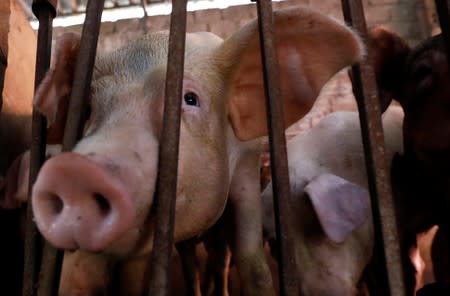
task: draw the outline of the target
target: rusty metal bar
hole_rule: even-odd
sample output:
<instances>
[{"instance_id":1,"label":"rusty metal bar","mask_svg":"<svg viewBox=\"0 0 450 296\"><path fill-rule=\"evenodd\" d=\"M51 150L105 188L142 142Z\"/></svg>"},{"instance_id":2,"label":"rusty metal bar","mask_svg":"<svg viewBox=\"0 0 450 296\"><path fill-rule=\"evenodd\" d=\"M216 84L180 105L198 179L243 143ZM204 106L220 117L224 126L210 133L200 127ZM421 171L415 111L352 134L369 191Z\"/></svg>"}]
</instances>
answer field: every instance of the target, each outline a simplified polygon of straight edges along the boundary
<instances>
[{"instance_id":1,"label":"rusty metal bar","mask_svg":"<svg viewBox=\"0 0 450 296\"><path fill-rule=\"evenodd\" d=\"M87 102L89 98L93 70L95 59L102 12L104 4L104 0L91 0L87 2L86 17L81 38L80 49L74 74L74 79L69 108L64 134L62 150L69 151L73 148L82 133L84 122L84 118ZM38 296L57 295L62 264L64 254L63 250L58 250L47 243L44 249L43 261L40 276L41 279L38 291Z\"/></svg>"},{"instance_id":2,"label":"rusty metal bar","mask_svg":"<svg viewBox=\"0 0 450 296\"><path fill-rule=\"evenodd\" d=\"M435 0L436 9L438 14L440 26L441 28L442 34L444 37L445 42L447 50L447 61L450 68L450 13L450 9L449 11L450 5L450 0Z\"/></svg>"},{"instance_id":3,"label":"rusty metal bar","mask_svg":"<svg viewBox=\"0 0 450 296\"><path fill-rule=\"evenodd\" d=\"M2 109L3 99L3 95L4 81L6 68L7 64L7 60L6 56L0 48L0 113Z\"/></svg>"},{"instance_id":4,"label":"rusty metal bar","mask_svg":"<svg viewBox=\"0 0 450 296\"><path fill-rule=\"evenodd\" d=\"M22 295L27 296L35 295L36 290L41 259L42 247L42 239L33 220L33 216L31 204L31 199L32 185L34 184L41 166L45 160L46 138L46 118L37 111L33 109L32 118L32 140L30 150L30 165L27 212L27 221L25 233L24 258L24 270L22 291ZM36 59L35 82L35 90L44 77L50 65L52 33L52 25L53 19L56 15L56 1L44 1L34 0L32 7L33 11L39 21Z\"/></svg>"},{"instance_id":5,"label":"rusty metal bar","mask_svg":"<svg viewBox=\"0 0 450 296\"><path fill-rule=\"evenodd\" d=\"M180 124L182 88L182 83L183 79L186 23L186 0L173 1L171 17L168 59L165 90L165 100L162 137L161 145L159 154L158 173L155 198L155 225L153 241L153 248L150 265L150 278L149 295L156 296L168 295L168 290L169 264L171 256L173 241L174 217L176 196Z\"/></svg>"},{"instance_id":6,"label":"rusty metal bar","mask_svg":"<svg viewBox=\"0 0 450 296\"><path fill-rule=\"evenodd\" d=\"M377 274L383 278L381 284L386 290L383 295L401 296L406 295L404 283L404 271L401 258L397 225L390 181L387 174L388 170L384 149L384 140L378 94L374 71L370 61L370 47L367 58L358 65L352 67L353 86L358 106L365 156L370 194L372 207L375 239L375 255L377 259L382 261L383 272ZM342 4L345 20L354 27L363 39L367 41L367 31L363 7L361 0L342 0Z\"/></svg>"},{"instance_id":7,"label":"rusty metal bar","mask_svg":"<svg viewBox=\"0 0 450 296\"><path fill-rule=\"evenodd\" d=\"M86 19L84 24L81 38L80 49L77 59L77 63L74 74L74 79L69 108L63 139L62 151L71 151L82 134L84 123L84 117L86 108L90 94L92 76L96 53L102 13L105 0L89 0L86 9Z\"/></svg>"},{"instance_id":8,"label":"rusty metal bar","mask_svg":"<svg viewBox=\"0 0 450 296\"><path fill-rule=\"evenodd\" d=\"M296 265L293 246L293 234L290 228L292 218L290 203L290 188L285 134L284 133L283 107L279 98L281 94L278 70L278 61L276 53L271 0L258 0L257 4L258 20L265 89L266 105L268 122L270 153L271 159L273 192L278 251L279 280L280 284L280 295L298 295L299 291L297 266Z\"/></svg>"}]
</instances>

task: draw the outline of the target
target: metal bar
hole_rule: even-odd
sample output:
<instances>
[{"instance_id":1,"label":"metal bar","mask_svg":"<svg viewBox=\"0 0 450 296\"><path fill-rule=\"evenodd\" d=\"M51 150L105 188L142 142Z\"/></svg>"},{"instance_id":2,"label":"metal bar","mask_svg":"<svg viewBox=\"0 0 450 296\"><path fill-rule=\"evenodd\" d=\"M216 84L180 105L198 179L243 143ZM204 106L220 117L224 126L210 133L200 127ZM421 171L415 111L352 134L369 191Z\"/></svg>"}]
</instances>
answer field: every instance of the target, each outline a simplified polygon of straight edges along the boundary
<instances>
[{"instance_id":1,"label":"metal bar","mask_svg":"<svg viewBox=\"0 0 450 296\"><path fill-rule=\"evenodd\" d=\"M290 188L286 147L286 141L284 132L283 107L279 98L281 94L279 77L278 62L276 52L271 0L258 0L257 4L258 20L265 89L266 105L268 124L272 174L273 193L278 250L278 261L280 289L280 295L298 295L299 291L297 266L296 265L293 246L293 234L290 228L292 217L290 203Z\"/></svg>"},{"instance_id":2,"label":"metal bar","mask_svg":"<svg viewBox=\"0 0 450 296\"><path fill-rule=\"evenodd\" d=\"M102 12L104 4L104 0L91 0L87 2L86 17L81 38L80 49L74 74L74 78L68 114L64 133L62 151L69 151L72 149L82 133L84 122L84 117L87 103L90 93L92 75L95 59ZM64 252L53 247L47 244L44 250L43 262L40 275L41 279L38 291L38 296L57 295Z\"/></svg>"},{"instance_id":3,"label":"metal bar","mask_svg":"<svg viewBox=\"0 0 450 296\"><path fill-rule=\"evenodd\" d=\"M45 160L46 138L46 118L36 110L33 109L32 118L32 140L30 150L30 165L27 212L27 221L25 233L24 253L24 271L22 291L22 295L27 296L35 295L41 261L42 245L42 239L33 220L33 216L31 204L31 199L32 185L34 184L41 166ZM44 77L50 65L52 33L52 23L56 13L55 7L56 1L33 1L33 11L38 19L39 23L36 58L35 83L35 89L37 88Z\"/></svg>"},{"instance_id":4,"label":"metal bar","mask_svg":"<svg viewBox=\"0 0 450 296\"><path fill-rule=\"evenodd\" d=\"M77 59L77 63L74 74L74 79L69 108L63 139L62 151L71 151L82 134L84 123L84 117L87 104L90 94L92 76L96 53L102 13L104 4L104 0L91 0L87 2L86 15L86 19L84 24L81 38L80 49Z\"/></svg>"},{"instance_id":5,"label":"metal bar","mask_svg":"<svg viewBox=\"0 0 450 296\"><path fill-rule=\"evenodd\" d=\"M158 175L155 198L155 225L153 243L153 247L150 265L150 278L149 295L156 296L168 295L168 290L169 264L171 256L173 241L174 218L177 184L178 155L179 147L180 122L181 108L182 86L184 67L184 61L186 22L186 0L173 1L170 27L169 46L165 91L165 102L163 122L162 140L159 154Z\"/></svg>"},{"instance_id":6,"label":"metal bar","mask_svg":"<svg viewBox=\"0 0 450 296\"><path fill-rule=\"evenodd\" d=\"M362 62L352 68L353 85L358 106L365 156L373 216L375 240L375 255L377 260L381 260L383 272L377 274L382 277L380 284L387 289L383 295L401 296L406 294L404 283L404 270L402 264L398 235L398 231L390 181L387 174L388 170L384 149L384 140L378 94L373 67L370 62L370 47L368 57ZM342 0L342 4L345 20L354 27L363 39L367 41L367 31L363 7L361 0Z\"/></svg>"},{"instance_id":7,"label":"metal bar","mask_svg":"<svg viewBox=\"0 0 450 296\"><path fill-rule=\"evenodd\" d=\"M6 68L7 64L7 60L6 56L2 51L0 47L0 113L2 109L3 99L3 95L4 81Z\"/></svg>"},{"instance_id":8,"label":"metal bar","mask_svg":"<svg viewBox=\"0 0 450 296\"><path fill-rule=\"evenodd\" d=\"M444 37L445 42L447 50L447 57L450 57L450 9L449 11L450 6L449 4L450 0L435 0L436 9L438 14L440 26L441 28L442 34ZM447 58L447 61L450 68L450 58Z\"/></svg>"}]
</instances>

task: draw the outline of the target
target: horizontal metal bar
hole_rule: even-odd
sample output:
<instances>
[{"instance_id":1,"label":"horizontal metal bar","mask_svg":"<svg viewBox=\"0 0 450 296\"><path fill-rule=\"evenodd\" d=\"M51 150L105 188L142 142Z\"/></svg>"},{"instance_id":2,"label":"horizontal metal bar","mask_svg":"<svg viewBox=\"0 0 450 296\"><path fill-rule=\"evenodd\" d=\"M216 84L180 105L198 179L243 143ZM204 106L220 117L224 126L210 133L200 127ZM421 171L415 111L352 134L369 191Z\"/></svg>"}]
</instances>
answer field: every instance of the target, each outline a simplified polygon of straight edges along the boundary
<instances>
[{"instance_id":1,"label":"horizontal metal bar","mask_svg":"<svg viewBox=\"0 0 450 296\"><path fill-rule=\"evenodd\" d=\"M159 154L158 173L154 206L155 208L155 225L153 241L153 247L150 265L150 278L149 295L156 296L168 295L169 262L170 262L173 240L175 205L176 198L180 126L182 86L184 71L184 61L186 25L186 0L173 1L170 27L169 46L165 91L165 99L162 138Z\"/></svg>"},{"instance_id":2,"label":"horizontal metal bar","mask_svg":"<svg viewBox=\"0 0 450 296\"><path fill-rule=\"evenodd\" d=\"M375 238L375 255L378 260L382 260L385 271L378 274L383 282L379 283L388 289L384 295L400 296L405 294L404 275L400 251L398 231L390 181L388 177L388 169L384 149L384 139L381 118L380 106L374 71L370 61L370 48L368 48L368 58L352 68L353 85L359 113L365 156L369 188L371 199ZM345 20L354 27L363 39L367 40L367 31L363 7L361 0L342 0L343 11Z\"/></svg>"}]
</instances>

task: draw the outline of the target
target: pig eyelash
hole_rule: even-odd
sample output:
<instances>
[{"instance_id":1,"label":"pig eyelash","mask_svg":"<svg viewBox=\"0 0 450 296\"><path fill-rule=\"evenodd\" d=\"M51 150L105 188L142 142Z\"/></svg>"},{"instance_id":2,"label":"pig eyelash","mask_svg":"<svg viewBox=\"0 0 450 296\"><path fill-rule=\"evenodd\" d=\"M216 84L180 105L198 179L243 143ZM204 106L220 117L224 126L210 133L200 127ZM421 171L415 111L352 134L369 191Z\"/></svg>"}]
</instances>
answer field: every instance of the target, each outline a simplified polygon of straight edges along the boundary
<instances>
[{"instance_id":1,"label":"pig eyelash","mask_svg":"<svg viewBox=\"0 0 450 296\"><path fill-rule=\"evenodd\" d=\"M427 65L421 64L415 70L413 74L413 78L416 83L420 82L424 79L431 75L432 75L433 72L431 67Z\"/></svg>"},{"instance_id":2,"label":"pig eyelash","mask_svg":"<svg viewBox=\"0 0 450 296\"><path fill-rule=\"evenodd\" d=\"M200 106L199 101L198 95L196 93L192 92L188 92L184 94L183 99L184 101L187 105L199 107Z\"/></svg>"}]
</instances>

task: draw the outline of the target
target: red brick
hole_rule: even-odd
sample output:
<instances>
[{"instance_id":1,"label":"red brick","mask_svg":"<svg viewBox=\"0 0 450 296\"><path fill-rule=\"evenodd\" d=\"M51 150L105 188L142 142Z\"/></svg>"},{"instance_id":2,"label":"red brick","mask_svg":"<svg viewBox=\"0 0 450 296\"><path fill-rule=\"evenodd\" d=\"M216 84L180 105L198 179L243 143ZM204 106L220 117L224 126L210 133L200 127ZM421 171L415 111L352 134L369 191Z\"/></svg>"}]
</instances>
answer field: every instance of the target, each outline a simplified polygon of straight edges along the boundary
<instances>
[{"instance_id":1,"label":"red brick","mask_svg":"<svg viewBox=\"0 0 450 296\"><path fill-rule=\"evenodd\" d=\"M115 32L116 28L116 23L114 22L105 22L101 24L100 29L100 33L101 35L106 34L110 34Z\"/></svg>"},{"instance_id":2,"label":"red brick","mask_svg":"<svg viewBox=\"0 0 450 296\"><path fill-rule=\"evenodd\" d=\"M187 25L187 32L195 32L210 31L209 29L209 25L204 23L197 23L193 24Z\"/></svg>"},{"instance_id":3,"label":"red brick","mask_svg":"<svg viewBox=\"0 0 450 296\"><path fill-rule=\"evenodd\" d=\"M229 36L236 31L240 27L238 22L237 21L223 20L223 21L211 24L209 30L214 33L223 38L225 38Z\"/></svg>"},{"instance_id":4,"label":"red brick","mask_svg":"<svg viewBox=\"0 0 450 296\"><path fill-rule=\"evenodd\" d=\"M381 24L388 24L393 18L392 13L393 15L393 5L381 5L372 7L366 9L366 20L368 25Z\"/></svg>"},{"instance_id":5,"label":"red brick","mask_svg":"<svg viewBox=\"0 0 450 296\"><path fill-rule=\"evenodd\" d=\"M251 5L233 6L229 7L221 11L223 21L224 20L231 21L235 20L244 19L249 19L253 18L256 14L256 7L257 6L249 4Z\"/></svg>"},{"instance_id":6,"label":"red brick","mask_svg":"<svg viewBox=\"0 0 450 296\"><path fill-rule=\"evenodd\" d=\"M149 31L156 31L165 30L169 30L170 26L170 16L166 15L162 15L158 16L152 16L148 17L147 22L147 27Z\"/></svg>"},{"instance_id":7,"label":"red brick","mask_svg":"<svg viewBox=\"0 0 450 296\"><path fill-rule=\"evenodd\" d=\"M220 9L206 9L204 10L199 10L194 12L195 22L197 24L210 24L221 20L222 17Z\"/></svg>"}]
</instances>

